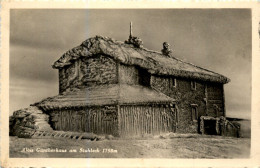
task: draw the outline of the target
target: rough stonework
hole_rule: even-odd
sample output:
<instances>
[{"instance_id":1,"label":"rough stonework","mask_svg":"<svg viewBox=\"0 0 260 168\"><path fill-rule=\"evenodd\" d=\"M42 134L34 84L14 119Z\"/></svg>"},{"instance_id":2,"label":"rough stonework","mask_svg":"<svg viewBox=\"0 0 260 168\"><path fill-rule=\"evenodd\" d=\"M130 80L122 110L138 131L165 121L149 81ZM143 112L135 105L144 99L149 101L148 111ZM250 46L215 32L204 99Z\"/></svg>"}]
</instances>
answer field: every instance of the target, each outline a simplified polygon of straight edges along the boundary
<instances>
[{"instance_id":1,"label":"rough stonework","mask_svg":"<svg viewBox=\"0 0 260 168\"><path fill-rule=\"evenodd\" d=\"M225 109L224 98L224 94L223 85L216 83L211 83L207 85L207 97L208 111L208 115L216 117L225 116L225 112L224 114Z\"/></svg>"},{"instance_id":2,"label":"rough stonework","mask_svg":"<svg viewBox=\"0 0 260 168\"><path fill-rule=\"evenodd\" d=\"M119 79L119 83L132 85L136 85L139 84L139 73L138 69L134 66L132 66L120 64L119 67L118 71Z\"/></svg>"},{"instance_id":3,"label":"rough stonework","mask_svg":"<svg viewBox=\"0 0 260 168\"><path fill-rule=\"evenodd\" d=\"M116 62L111 58L106 56L100 55L99 56L91 58L86 58L81 60L80 63L80 71L79 76L80 76L79 80L83 83L83 85L89 86L93 86L105 84L113 84L117 83Z\"/></svg>"},{"instance_id":4,"label":"rough stonework","mask_svg":"<svg viewBox=\"0 0 260 168\"><path fill-rule=\"evenodd\" d=\"M34 106L30 106L30 107L16 111L13 114L9 119L10 133L12 135L14 135L20 137L30 137L32 134L33 133L38 130L45 131L50 131L54 130L50 127L49 122L49 115L43 113L38 107Z\"/></svg>"},{"instance_id":5,"label":"rough stonework","mask_svg":"<svg viewBox=\"0 0 260 168\"><path fill-rule=\"evenodd\" d=\"M152 76L151 81L151 85L152 87L177 100L177 104L179 108L179 121L178 125L177 132L198 132L199 123L199 117L208 115L214 117L225 116L222 84L212 83L207 83L199 81L195 81L196 83L196 88L195 90L191 88L191 80L177 78L171 77L166 77ZM198 111L197 121L193 121L191 114L192 109L192 105L196 105ZM175 87L174 83L175 81Z\"/></svg>"},{"instance_id":6,"label":"rough stonework","mask_svg":"<svg viewBox=\"0 0 260 168\"><path fill-rule=\"evenodd\" d=\"M60 93L61 93L72 86L73 86L77 85L78 81L77 75L76 64L71 64L73 65L68 66L63 69L59 70L59 89Z\"/></svg>"},{"instance_id":7,"label":"rough stonework","mask_svg":"<svg viewBox=\"0 0 260 168\"><path fill-rule=\"evenodd\" d=\"M116 62L111 58L102 55L98 55L90 58L83 58L76 61L72 64L65 67L64 68L59 70L59 83L60 93L61 93L67 90L65 89L80 88L105 84L113 84L117 83Z\"/></svg>"},{"instance_id":8,"label":"rough stonework","mask_svg":"<svg viewBox=\"0 0 260 168\"><path fill-rule=\"evenodd\" d=\"M197 90L192 90L191 87L191 83L190 81L186 79L182 79L171 77L166 77L152 76L151 81L151 86L156 89L169 96L175 99L179 110L178 125L177 132L180 132L184 133L188 132L190 133L194 133L198 132L198 121L194 121L192 120L191 109L191 105L195 103L198 107L198 117L204 115L205 115L205 92L204 94L205 87L202 82L197 82L196 89ZM176 82L175 87L173 83L173 82Z\"/></svg>"}]
</instances>

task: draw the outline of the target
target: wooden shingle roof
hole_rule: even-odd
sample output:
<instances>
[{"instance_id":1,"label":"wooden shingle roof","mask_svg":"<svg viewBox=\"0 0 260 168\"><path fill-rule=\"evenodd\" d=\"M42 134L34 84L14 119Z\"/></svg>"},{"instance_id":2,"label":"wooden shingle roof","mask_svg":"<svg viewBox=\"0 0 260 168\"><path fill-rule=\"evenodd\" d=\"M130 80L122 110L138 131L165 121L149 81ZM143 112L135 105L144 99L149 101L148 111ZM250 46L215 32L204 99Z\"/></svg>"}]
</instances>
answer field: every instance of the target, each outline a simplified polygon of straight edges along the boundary
<instances>
[{"instance_id":1,"label":"wooden shingle roof","mask_svg":"<svg viewBox=\"0 0 260 168\"><path fill-rule=\"evenodd\" d=\"M74 107L97 106L107 105L126 104L142 104L153 103L158 104L165 103L174 102L175 100L167 96L162 93L152 89L138 85L122 85L115 84L111 85L106 85L87 88L69 91L63 93L59 95L45 99L37 103L32 104L45 110L56 109L61 109Z\"/></svg>"},{"instance_id":2,"label":"wooden shingle roof","mask_svg":"<svg viewBox=\"0 0 260 168\"><path fill-rule=\"evenodd\" d=\"M159 75L169 75L173 76L193 79L197 79L205 81L224 83L227 83L231 80L224 76L214 72L183 61L174 57L169 57L157 52L142 48L137 48L130 44L126 44L122 42L111 39L106 37L96 36L97 37L90 38L85 41L80 45L68 51L60 58L54 63L53 68L60 69L71 64L76 60L82 57L91 57L100 54L106 55L111 57L125 64L130 65L136 65L148 70L149 73Z\"/></svg>"}]
</instances>

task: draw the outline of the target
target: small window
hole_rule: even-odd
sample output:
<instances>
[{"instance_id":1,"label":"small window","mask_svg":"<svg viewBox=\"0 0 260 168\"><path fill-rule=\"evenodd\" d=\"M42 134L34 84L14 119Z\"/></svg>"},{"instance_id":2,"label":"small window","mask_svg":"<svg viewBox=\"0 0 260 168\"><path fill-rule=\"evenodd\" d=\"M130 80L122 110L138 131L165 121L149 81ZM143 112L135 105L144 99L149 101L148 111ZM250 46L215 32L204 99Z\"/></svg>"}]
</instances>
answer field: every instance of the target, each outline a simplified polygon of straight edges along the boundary
<instances>
[{"instance_id":1,"label":"small window","mask_svg":"<svg viewBox=\"0 0 260 168\"><path fill-rule=\"evenodd\" d=\"M175 87L177 86L177 82L176 78L173 78L172 81L172 86Z\"/></svg>"},{"instance_id":2,"label":"small window","mask_svg":"<svg viewBox=\"0 0 260 168\"><path fill-rule=\"evenodd\" d=\"M170 106L171 108L176 109L176 105L171 103Z\"/></svg>"},{"instance_id":3,"label":"small window","mask_svg":"<svg viewBox=\"0 0 260 168\"><path fill-rule=\"evenodd\" d=\"M213 105L216 117L219 117L220 109L218 105L215 104Z\"/></svg>"},{"instance_id":4,"label":"small window","mask_svg":"<svg viewBox=\"0 0 260 168\"><path fill-rule=\"evenodd\" d=\"M191 88L192 90L196 90L196 82L195 81L191 81Z\"/></svg>"},{"instance_id":5,"label":"small window","mask_svg":"<svg viewBox=\"0 0 260 168\"><path fill-rule=\"evenodd\" d=\"M174 112L176 122L178 123L179 119L178 118L178 111L175 104L170 104L170 107L173 114Z\"/></svg>"},{"instance_id":6,"label":"small window","mask_svg":"<svg viewBox=\"0 0 260 168\"><path fill-rule=\"evenodd\" d=\"M198 108L197 104L191 104L191 117L192 121L197 121L198 119Z\"/></svg>"}]
</instances>

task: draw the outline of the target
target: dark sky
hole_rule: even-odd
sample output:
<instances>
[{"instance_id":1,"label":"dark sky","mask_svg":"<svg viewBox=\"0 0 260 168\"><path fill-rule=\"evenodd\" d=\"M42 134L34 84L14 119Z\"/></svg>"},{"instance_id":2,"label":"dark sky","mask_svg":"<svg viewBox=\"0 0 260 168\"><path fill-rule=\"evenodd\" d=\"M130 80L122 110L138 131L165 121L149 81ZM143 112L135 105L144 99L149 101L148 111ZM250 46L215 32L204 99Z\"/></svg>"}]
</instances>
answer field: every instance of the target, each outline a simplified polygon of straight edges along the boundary
<instances>
[{"instance_id":1,"label":"dark sky","mask_svg":"<svg viewBox=\"0 0 260 168\"><path fill-rule=\"evenodd\" d=\"M195 64L202 67L224 75L230 78L231 82L225 85L225 94L227 115L237 117L250 118L251 108L251 17L251 11L247 9L138 9L134 10L122 9L68 10L59 9L53 10L41 9L35 10L11 9L10 26L10 114L15 110L26 107L35 102L47 97L53 96L58 94L58 74L57 70L51 68L51 65L66 51L78 45L87 38L99 35L110 37L122 41L126 40L129 35L129 22L133 21L133 34L141 38L144 43L144 47L153 50L160 51L162 47L162 43L166 41L171 44L175 57Z\"/></svg>"}]
</instances>

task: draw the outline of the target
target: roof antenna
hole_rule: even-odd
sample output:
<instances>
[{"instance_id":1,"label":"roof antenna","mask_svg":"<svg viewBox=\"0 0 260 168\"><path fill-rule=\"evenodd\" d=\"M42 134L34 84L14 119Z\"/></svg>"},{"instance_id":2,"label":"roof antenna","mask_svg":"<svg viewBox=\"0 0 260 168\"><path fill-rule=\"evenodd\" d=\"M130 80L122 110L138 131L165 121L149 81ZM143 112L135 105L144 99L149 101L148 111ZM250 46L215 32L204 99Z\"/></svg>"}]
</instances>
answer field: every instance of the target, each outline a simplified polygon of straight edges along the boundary
<instances>
[{"instance_id":1,"label":"roof antenna","mask_svg":"<svg viewBox=\"0 0 260 168\"><path fill-rule=\"evenodd\" d=\"M129 38L132 38L132 22L130 22L130 34Z\"/></svg>"},{"instance_id":2,"label":"roof antenna","mask_svg":"<svg viewBox=\"0 0 260 168\"><path fill-rule=\"evenodd\" d=\"M143 43L141 39L137 37L134 37L132 31L132 22L130 22L130 32L129 39L124 42L127 44L132 44L134 47L141 48L143 47Z\"/></svg>"}]
</instances>

